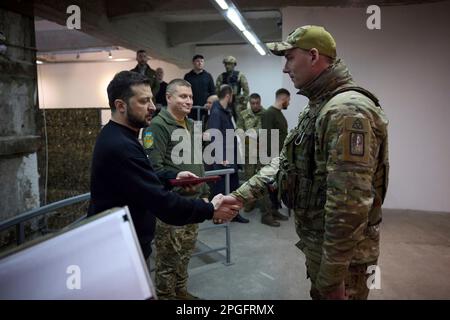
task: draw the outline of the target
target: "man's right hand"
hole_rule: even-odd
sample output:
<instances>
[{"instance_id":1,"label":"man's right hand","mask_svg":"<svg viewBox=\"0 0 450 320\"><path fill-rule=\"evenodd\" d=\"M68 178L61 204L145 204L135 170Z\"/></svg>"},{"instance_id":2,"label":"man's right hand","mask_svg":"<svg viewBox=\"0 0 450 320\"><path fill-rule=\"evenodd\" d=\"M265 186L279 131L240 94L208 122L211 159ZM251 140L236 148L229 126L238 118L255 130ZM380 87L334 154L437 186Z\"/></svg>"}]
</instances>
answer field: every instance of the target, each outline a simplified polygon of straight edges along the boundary
<instances>
[{"instance_id":1,"label":"man's right hand","mask_svg":"<svg viewBox=\"0 0 450 320\"><path fill-rule=\"evenodd\" d=\"M238 214L243 205L240 200L230 195L224 196L221 194L217 194L211 201L215 208L213 219L214 223L222 223L230 221Z\"/></svg>"}]
</instances>

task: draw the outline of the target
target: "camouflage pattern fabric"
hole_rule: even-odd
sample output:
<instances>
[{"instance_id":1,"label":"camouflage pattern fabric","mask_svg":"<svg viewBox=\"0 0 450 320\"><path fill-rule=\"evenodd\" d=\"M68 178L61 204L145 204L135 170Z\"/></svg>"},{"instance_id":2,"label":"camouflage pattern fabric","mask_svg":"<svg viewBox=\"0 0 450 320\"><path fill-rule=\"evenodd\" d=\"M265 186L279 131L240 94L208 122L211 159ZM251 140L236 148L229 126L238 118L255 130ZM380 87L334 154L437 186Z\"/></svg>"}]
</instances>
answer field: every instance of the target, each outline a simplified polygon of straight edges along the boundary
<instances>
[{"instance_id":1,"label":"camouflage pattern fabric","mask_svg":"<svg viewBox=\"0 0 450 320\"><path fill-rule=\"evenodd\" d=\"M223 72L225 73L220 74L216 80L216 91L219 95L220 88L223 84L227 84L231 86L233 90L233 104L237 118L239 117L240 112L247 108L247 104L249 100L249 94L250 94L248 82L245 76L242 72L238 71L234 71L229 73ZM233 73L237 73L234 77ZM236 78L236 80L233 79Z\"/></svg>"},{"instance_id":2,"label":"camouflage pattern fabric","mask_svg":"<svg viewBox=\"0 0 450 320\"><path fill-rule=\"evenodd\" d=\"M179 227L167 224L157 219L155 234L156 257L155 262L155 280L156 292L159 299L175 299L177 291L187 291L188 271L188 265L192 254L194 250L198 233L198 224L191 224Z\"/></svg>"},{"instance_id":3,"label":"camouflage pattern fabric","mask_svg":"<svg viewBox=\"0 0 450 320\"><path fill-rule=\"evenodd\" d=\"M241 129L245 132L248 130L254 130L254 134L253 138L257 139L258 130L261 129L261 120L265 112L264 108L257 113L255 113L250 109L246 109L241 112L237 122L237 128ZM258 159L258 148L250 148L250 141L251 137L246 136L243 146L245 149L245 164L243 165L244 171L244 177L245 181L249 180L251 177L257 173L261 166L259 162L254 164L250 164L250 158L254 159ZM252 210L255 206L255 202L248 201L244 203L244 210L247 212ZM262 211L267 211L270 207L270 200L268 201L268 195L264 197L263 207L262 205Z\"/></svg>"},{"instance_id":4,"label":"camouflage pattern fabric","mask_svg":"<svg viewBox=\"0 0 450 320\"><path fill-rule=\"evenodd\" d=\"M307 96L311 100L304 111L300 113L298 125L289 134L285 141L280 157L272 159L271 163L263 168L253 177L233 193L238 197L244 199L251 197L257 198L263 195L268 182L276 179L280 190L280 196L288 194L290 199L284 199L294 208L297 233L300 239L296 246L305 254L308 267L316 266L317 272L308 269L312 285L321 294L333 291L344 281L351 270L349 266L366 264L377 260L379 255L379 224L381 220L381 207L387 190L389 165L388 156L388 135L387 130L388 120L382 109L376 105L368 96L355 91L348 91L338 94L333 97L333 93L347 87L353 87L354 83L344 63L339 59L317 78L301 90L300 94Z\"/></svg>"}]
</instances>

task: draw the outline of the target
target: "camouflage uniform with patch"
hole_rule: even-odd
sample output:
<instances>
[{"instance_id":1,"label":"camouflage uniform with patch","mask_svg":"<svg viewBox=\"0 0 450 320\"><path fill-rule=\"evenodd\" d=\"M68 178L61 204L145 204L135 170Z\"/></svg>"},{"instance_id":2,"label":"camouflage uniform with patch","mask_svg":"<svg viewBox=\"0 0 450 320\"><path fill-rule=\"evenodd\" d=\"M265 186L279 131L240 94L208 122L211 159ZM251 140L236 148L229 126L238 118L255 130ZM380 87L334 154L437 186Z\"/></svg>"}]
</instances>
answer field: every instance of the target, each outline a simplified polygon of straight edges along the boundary
<instances>
[{"instance_id":1,"label":"camouflage uniform with patch","mask_svg":"<svg viewBox=\"0 0 450 320\"><path fill-rule=\"evenodd\" d=\"M222 85L226 84L230 85L233 91L232 112L236 122L240 115L240 112L246 109L250 94L248 82L245 76L241 71L234 70L230 72L224 72L217 77L216 82L216 91L218 96L220 89ZM236 65L237 61L234 57L230 56L223 59L223 63L233 63Z\"/></svg>"},{"instance_id":2,"label":"camouflage uniform with patch","mask_svg":"<svg viewBox=\"0 0 450 320\"><path fill-rule=\"evenodd\" d=\"M296 231L300 239L296 246L305 254L308 277L311 281L311 297L317 299L334 290L345 280L346 291L350 299L366 299L369 291L366 283L368 266L376 264L379 254L379 228L381 220L381 207L387 190L389 165L388 158L388 147L387 118L374 96L363 89L355 86L346 66L341 60L337 60L317 78L300 90L300 94L307 96L310 100L308 106L300 113L298 124L289 134L285 141L280 157L275 158L256 175L234 192L237 197L244 199L261 197L266 189L266 184L275 179L278 185L280 197L287 206L293 208L295 213Z\"/></svg>"},{"instance_id":3,"label":"camouflage uniform with patch","mask_svg":"<svg viewBox=\"0 0 450 320\"><path fill-rule=\"evenodd\" d=\"M196 164L194 159L202 159L202 148L194 148L194 139L201 139L201 129L198 130L199 136L194 138L194 122L187 117L184 123L177 122L168 111L164 108L152 121L149 127L144 130L143 137L144 148L153 167L158 176L175 178L177 173L181 171L189 171L199 176L204 176L204 168L202 163ZM191 224L179 227L167 224L157 219L155 234L156 258L155 285L158 298L163 299L189 299L194 298L187 292L188 270L188 265L196 243L198 232L198 224ZM179 128L183 134L181 139L189 142L190 150L183 150L181 156L190 158L190 163L175 164L172 155L172 150L180 142L171 140L172 133ZM206 184L202 184L194 191L187 192L182 187L175 187L171 190L188 198L209 198L209 189Z\"/></svg>"}]
</instances>

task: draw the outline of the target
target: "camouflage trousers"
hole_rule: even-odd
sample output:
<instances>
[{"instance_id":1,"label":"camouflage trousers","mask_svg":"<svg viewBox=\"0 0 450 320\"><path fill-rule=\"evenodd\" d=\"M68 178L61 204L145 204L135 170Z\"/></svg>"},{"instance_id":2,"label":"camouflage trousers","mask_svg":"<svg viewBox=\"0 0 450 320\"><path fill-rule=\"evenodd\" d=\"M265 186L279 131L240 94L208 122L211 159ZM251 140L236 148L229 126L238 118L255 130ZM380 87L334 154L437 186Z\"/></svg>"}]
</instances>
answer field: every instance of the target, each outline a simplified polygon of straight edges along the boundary
<instances>
[{"instance_id":1,"label":"camouflage trousers","mask_svg":"<svg viewBox=\"0 0 450 320\"><path fill-rule=\"evenodd\" d=\"M192 254L194 250L198 233L198 224L191 224L179 227L167 224L157 219L155 234L155 246L156 250L155 265L155 280L156 292L159 299L174 299L177 291L186 290L188 278L188 265Z\"/></svg>"},{"instance_id":2,"label":"camouflage trousers","mask_svg":"<svg viewBox=\"0 0 450 320\"><path fill-rule=\"evenodd\" d=\"M370 274L366 273L369 266L378 264L376 260L372 262L361 264L350 264L344 281L346 294L349 300L367 300L369 292L370 291L367 284ZM301 250L305 253L306 261L307 277L309 277L311 282L310 296L314 300L320 300L324 299L315 285L320 266L321 256L312 252L318 250L310 250L306 247Z\"/></svg>"}]
</instances>

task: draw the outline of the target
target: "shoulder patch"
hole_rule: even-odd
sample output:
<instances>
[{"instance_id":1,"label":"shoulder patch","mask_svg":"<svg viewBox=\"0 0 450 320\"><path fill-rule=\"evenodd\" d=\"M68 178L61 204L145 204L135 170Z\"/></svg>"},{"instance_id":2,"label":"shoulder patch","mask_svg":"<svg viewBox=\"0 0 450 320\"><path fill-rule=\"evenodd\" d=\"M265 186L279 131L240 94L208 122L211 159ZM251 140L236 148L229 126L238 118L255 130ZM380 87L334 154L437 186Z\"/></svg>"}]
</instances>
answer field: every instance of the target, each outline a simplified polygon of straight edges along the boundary
<instances>
[{"instance_id":1,"label":"shoulder patch","mask_svg":"<svg viewBox=\"0 0 450 320\"><path fill-rule=\"evenodd\" d=\"M355 117L345 117L345 126L343 134L343 142L344 146L343 151L343 160L346 161L355 162L368 163L369 158L370 146L370 124L368 119Z\"/></svg>"},{"instance_id":2,"label":"shoulder patch","mask_svg":"<svg viewBox=\"0 0 450 320\"><path fill-rule=\"evenodd\" d=\"M153 145L154 140L153 137L153 133L150 131L146 131L143 138L143 144L145 149L151 148Z\"/></svg>"}]
</instances>

